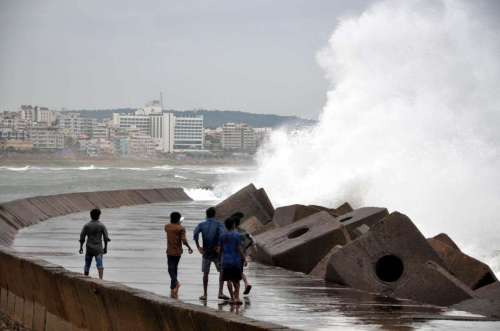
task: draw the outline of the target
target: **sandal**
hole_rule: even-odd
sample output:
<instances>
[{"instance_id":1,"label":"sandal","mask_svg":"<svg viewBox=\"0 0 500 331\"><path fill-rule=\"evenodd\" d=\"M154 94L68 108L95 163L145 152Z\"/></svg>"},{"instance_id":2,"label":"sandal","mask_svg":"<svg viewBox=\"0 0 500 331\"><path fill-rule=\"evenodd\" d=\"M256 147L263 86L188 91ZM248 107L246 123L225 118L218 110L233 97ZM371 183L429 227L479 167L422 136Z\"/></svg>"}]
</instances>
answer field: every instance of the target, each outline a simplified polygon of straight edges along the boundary
<instances>
[{"instance_id":1,"label":"sandal","mask_svg":"<svg viewBox=\"0 0 500 331\"><path fill-rule=\"evenodd\" d=\"M245 291L243 293L244 295L248 295L250 292L252 288L251 284L250 286L249 284L247 287L246 285Z\"/></svg>"},{"instance_id":2,"label":"sandal","mask_svg":"<svg viewBox=\"0 0 500 331\"><path fill-rule=\"evenodd\" d=\"M207 297L204 295L203 295L199 297L199 300L203 301L207 301Z\"/></svg>"}]
</instances>

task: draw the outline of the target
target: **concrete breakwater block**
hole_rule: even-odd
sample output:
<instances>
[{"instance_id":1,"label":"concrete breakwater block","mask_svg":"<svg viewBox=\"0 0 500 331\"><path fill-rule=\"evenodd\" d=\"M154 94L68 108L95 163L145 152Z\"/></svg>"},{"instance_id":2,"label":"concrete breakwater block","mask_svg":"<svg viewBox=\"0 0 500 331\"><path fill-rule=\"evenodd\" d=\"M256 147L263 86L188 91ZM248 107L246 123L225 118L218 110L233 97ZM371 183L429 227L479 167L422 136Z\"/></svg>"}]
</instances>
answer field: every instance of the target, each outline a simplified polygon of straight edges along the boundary
<instances>
[{"instance_id":1,"label":"concrete breakwater block","mask_svg":"<svg viewBox=\"0 0 500 331\"><path fill-rule=\"evenodd\" d=\"M444 233L441 233L431 238L428 238L428 242L430 239L441 242L448 245L449 246L453 247L455 249L460 250L458 246L448 235Z\"/></svg>"},{"instance_id":2,"label":"concrete breakwater block","mask_svg":"<svg viewBox=\"0 0 500 331\"><path fill-rule=\"evenodd\" d=\"M348 202L346 202L335 208L335 213L336 211L337 216L340 216L348 213L353 211L354 210Z\"/></svg>"},{"instance_id":3,"label":"concrete breakwater block","mask_svg":"<svg viewBox=\"0 0 500 331\"><path fill-rule=\"evenodd\" d=\"M236 212L241 212L245 215L243 221L253 216L257 218L262 224L266 224L272 220L274 212L274 209L271 202L263 189L257 190L253 184L249 184L220 203L216 207L216 218L223 221Z\"/></svg>"},{"instance_id":4,"label":"concrete breakwater block","mask_svg":"<svg viewBox=\"0 0 500 331\"><path fill-rule=\"evenodd\" d=\"M347 229L349 233L352 238L356 238L358 234L357 228L364 225L371 227L388 215L388 212L386 208L370 207L363 207L352 211L338 217L337 220L343 224Z\"/></svg>"},{"instance_id":5,"label":"concrete breakwater block","mask_svg":"<svg viewBox=\"0 0 500 331\"><path fill-rule=\"evenodd\" d=\"M336 245L343 245L349 241L349 236L343 225L327 212L322 211L289 225L265 232L255 237L257 244L257 250L256 259L264 263L275 265L292 270L309 273L326 254Z\"/></svg>"},{"instance_id":6,"label":"concrete breakwater block","mask_svg":"<svg viewBox=\"0 0 500 331\"><path fill-rule=\"evenodd\" d=\"M257 235L266 231L274 229L275 227L274 223L270 222L266 224L262 224L259 219L258 219L254 216L251 217L247 219L246 219L244 223L240 226L240 228L246 231L250 234L253 235Z\"/></svg>"},{"instance_id":7,"label":"concrete breakwater block","mask_svg":"<svg viewBox=\"0 0 500 331\"><path fill-rule=\"evenodd\" d=\"M489 317L496 318L500 318L500 282L497 281L491 284L482 287L475 291L474 292L475 297L464 301L459 303L452 306L453 309L461 310L483 315Z\"/></svg>"},{"instance_id":8,"label":"concrete breakwater block","mask_svg":"<svg viewBox=\"0 0 500 331\"><path fill-rule=\"evenodd\" d=\"M445 243L448 240L445 241L433 238L428 239L428 241L431 246L442 260L446 269L460 280L471 289L475 290L482 287L497 281L497 279L489 266L474 258L460 251L457 246L453 247Z\"/></svg>"},{"instance_id":9,"label":"concrete breakwater block","mask_svg":"<svg viewBox=\"0 0 500 331\"><path fill-rule=\"evenodd\" d=\"M329 261L332 255L336 252L342 248L342 246L340 245L336 245L325 255L311 271L309 274L320 278L325 279L326 277L327 270Z\"/></svg>"},{"instance_id":10,"label":"concrete breakwater block","mask_svg":"<svg viewBox=\"0 0 500 331\"><path fill-rule=\"evenodd\" d=\"M326 212L330 213L330 210L326 210L326 208L321 209L321 206L308 206L297 204L292 205L280 207L275 210L274 215L272 221L277 227L281 227L289 225L310 215L317 213L322 210Z\"/></svg>"},{"instance_id":11,"label":"concrete breakwater block","mask_svg":"<svg viewBox=\"0 0 500 331\"><path fill-rule=\"evenodd\" d=\"M369 228L370 230L332 254L327 267L326 276L327 280L360 289L380 293L389 296L412 299L423 302L440 305L449 305L466 299L472 296L472 291L442 267L443 262L408 217L395 211Z\"/></svg>"},{"instance_id":12,"label":"concrete breakwater block","mask_svg":"<svg viewBox=\"0 0 500 331\"><path fill-rule=\"evenodd\" d=\"M277 226L285 226L293 223L308 216L316 213L320 211L325 211L335 217L341 216L345 214L353 211L352 207L346 202L337 208L330 208L322 206L316 205L307 205L295 204L287 206L280 207L276 209L273 218L273 222Z\"/></svg>"}]
</instances>

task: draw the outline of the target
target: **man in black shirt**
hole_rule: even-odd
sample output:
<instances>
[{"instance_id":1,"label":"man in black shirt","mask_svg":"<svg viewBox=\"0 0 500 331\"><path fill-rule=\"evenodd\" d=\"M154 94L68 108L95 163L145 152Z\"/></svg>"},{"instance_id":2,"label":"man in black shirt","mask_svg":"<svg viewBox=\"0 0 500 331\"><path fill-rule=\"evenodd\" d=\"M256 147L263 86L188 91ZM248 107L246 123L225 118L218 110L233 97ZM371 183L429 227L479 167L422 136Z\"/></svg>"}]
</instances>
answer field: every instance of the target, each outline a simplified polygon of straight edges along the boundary
<instances>
[{"instance_id":1,"label":"man in black shirt","mask_svg":"<svg viewBox=\"0 0 500 331\"><path fill-rule=\"evenodd\" d=\"M93 257L95 258L100 280L103 279L103 274L104 270L103 265L103 254L107 254L107 246L109 241L110 241L106 227L99 220L101 212L99 209L94 209L90 211L91 221L84 225L80 235L80 248L79 253L83 255L83 245L87 237L86 247L84 274L88 276ZM102 242L104 239L104 249Z\"/></svg>"}]
</instances>

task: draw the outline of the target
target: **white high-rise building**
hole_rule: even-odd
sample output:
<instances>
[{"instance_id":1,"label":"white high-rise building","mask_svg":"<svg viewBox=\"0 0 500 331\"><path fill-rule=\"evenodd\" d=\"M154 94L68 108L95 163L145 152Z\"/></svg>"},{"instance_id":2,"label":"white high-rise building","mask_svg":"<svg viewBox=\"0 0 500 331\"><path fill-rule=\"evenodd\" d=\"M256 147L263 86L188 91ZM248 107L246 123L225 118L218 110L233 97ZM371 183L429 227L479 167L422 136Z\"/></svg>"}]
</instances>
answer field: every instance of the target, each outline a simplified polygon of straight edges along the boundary
<instances>
[{"instance_id":1,"label":"white high-rise building","mask_svg":"<svg viewBox=\"0 0 500 331\"><path fill-rule=\"evenodd\" d=\"M124 115L117 113L113 113L112 123L114 127L126 129L131 129L135 128L140 130L144 134L150 135L150 123L151 123L149 115L139 115L133 114L135 115L127 114L129 115Z\"/></svg>"},{"instance_id":2,"label":"white high-rise building","mask_svg":"<svg viewBox=\"0 0 500 331\"><path fill-rule=\"evenodd\" d=\"M150 115L151 121L151 137L156 141L160 148L163 153L170 153L174 151L174 139L175 121L175 117L173 113L164 113L160 114Z\"/></svg>"},{"instance_id":3,"label":"white high-rise building","mask_svg":"<svg viewBox=\"0 0 500 331\"><path fill-rule=\"evenodd\" d=\"M170 112L158 112L158 108L153 108L144 113L144 109L138 111L133 115L122 115L117 113L113 114L113 118L112 123L114 127L131 130L132 129L139 129L143 134L148 135L153 138L162 153L168 153L203 149L204 142L203 125L203 116L176 116Z\"/></svg>"},{"instance_id":4,"label":"white high-rise building","mask_svg":"<svg viewBox=\"0 0 500 331\"><path fill-rule=\"evenodd\" d=\"M204 145L204 139L203 116L199 116L187 117L175 116L174 141L174 150L177 151L198 150L202 150Z\"/></svg>"}]
</instances>

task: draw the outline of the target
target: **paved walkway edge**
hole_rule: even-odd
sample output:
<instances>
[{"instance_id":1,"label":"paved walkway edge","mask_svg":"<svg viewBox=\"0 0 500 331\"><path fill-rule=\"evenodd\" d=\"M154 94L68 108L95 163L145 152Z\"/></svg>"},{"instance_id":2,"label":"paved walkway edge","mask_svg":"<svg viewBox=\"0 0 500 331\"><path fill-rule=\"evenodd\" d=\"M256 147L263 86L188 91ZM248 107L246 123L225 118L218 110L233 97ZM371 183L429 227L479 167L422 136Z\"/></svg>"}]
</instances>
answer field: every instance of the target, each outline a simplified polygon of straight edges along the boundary
<instances>
[{"instance_id":1,"label":"paved walkway edge","mask_svg":"<svg viewBox=\"0 0 500 331\"><path fill-rule=\"evenodd\" d=\"M49 218L87 210L94 208L109 208L161 202L187 201L191 200L181 188L165 188L161 189L146 189L75 193L28 198L0 204L0 310L11 319L32 330L131 330L135 331L150 330L224 330L284 330L288 328L279 325L254 320L227 312L220 312L212 309L185 303L145 291L131 288L119 283L94 279L67 270L62 267L43 260L24 255L9 248L18 230L22 228L45 220Z\"/></svg>"}]
</instances>

